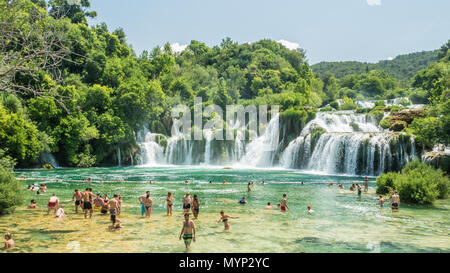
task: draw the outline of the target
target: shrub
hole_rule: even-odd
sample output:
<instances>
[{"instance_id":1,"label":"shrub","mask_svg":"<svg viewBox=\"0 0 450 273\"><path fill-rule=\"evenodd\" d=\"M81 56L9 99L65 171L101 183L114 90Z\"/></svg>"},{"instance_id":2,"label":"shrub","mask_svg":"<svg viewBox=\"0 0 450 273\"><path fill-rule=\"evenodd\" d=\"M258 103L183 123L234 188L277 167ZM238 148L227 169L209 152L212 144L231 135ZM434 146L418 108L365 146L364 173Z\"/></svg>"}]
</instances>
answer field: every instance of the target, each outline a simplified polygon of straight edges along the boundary
<instances>
[{"instance_id":1,"label":"shrub","mask_svg":"<svg viewBox=\"0 0 450 273\"><path fill-rule=\"evenodd\" d=\"M23 198L23 194L20 182L16 180L11 169L0 166L0 215L2 214L9 213L13 212L16 206L22 204Z\"/></svg>"},{"instance_id":2,"label":"shrub","mask_svg":"<svg viewBox=\"0 0 450 273\"><path fill-rule=\"evenodd\" d=\"M330 103L330 107L335 108L333 109L338 109L339 107L339 103L336 101L334 101Z\"/></svg>"},{"instance_id":3,"label":"shrub","mask_svg":"<svg viewBox=\"0 0 450 273\"><path fill-rule=\"evenodd\" d=\"M437 199L447 198L450 186L450 179L446 176L442 170L437 170L426 164L418 161L414 161L407 164L403 169L401 173L392 172L381 175L376 182L378 187L376 192L379 194L386 194L396 189L402 201L406 203L431 204Z\"/></svg>"},{"instance_id":4,"label":"shrub","mask_svg":"<svg viewBox=\"0 0 450 273\"><path fill-rule=\"evenodd\" d=\"M357 106L353 101L351 98L344 96L342 100L341 104L339 108L341 109L339 110L353 110L357 108Z\"/></svg>"},{"instance_id":5,"label":"shrub","mask_svg":"<svg viewBox=\"0 0 450 273\"><path fill-rule=\"evenodd\" d=\"M394 184L394 183L397 178L399 174L394 172L390 172L388 173L382 174L381 176L377 178L376 182L377 188L376 192L378 193L376 194L387 194L393 190L395 189Z\"/></svg>"}]
</instances>

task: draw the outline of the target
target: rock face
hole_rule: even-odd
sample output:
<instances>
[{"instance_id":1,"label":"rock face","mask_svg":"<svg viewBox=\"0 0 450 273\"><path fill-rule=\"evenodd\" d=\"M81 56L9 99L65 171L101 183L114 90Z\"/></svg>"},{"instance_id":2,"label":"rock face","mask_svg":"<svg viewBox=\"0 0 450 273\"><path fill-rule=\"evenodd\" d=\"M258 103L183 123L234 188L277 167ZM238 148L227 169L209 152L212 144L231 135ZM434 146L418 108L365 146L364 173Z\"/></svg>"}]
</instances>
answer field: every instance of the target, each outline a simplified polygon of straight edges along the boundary
<instances>
[{"instance_id":1,"label":"rock face","mask_svg":"<svg viewBox=\"0 0 450 273\"><path fill-rule=\"evenodd\" d=\"M427 152L422 155L422 161L436 168L440 168L448 174L450 174L450 149L445 147L442 146L444 145L438 145L432 150L434 151Z\"/></svg>"},{"instance_id":2,"label":"rock face","mask_svg":"<svg viewBox=\"0 0 450 273\"><path fill-rule=\"evenodd\" d=\"M380 122L380 126L384 128L385 129L389 129L393 131L397 131L397 132L401 131L405 128L416 118L423 117L424 113L423 109L404 109L394 113L384 119Z\"/></svg>"}]
</instances>

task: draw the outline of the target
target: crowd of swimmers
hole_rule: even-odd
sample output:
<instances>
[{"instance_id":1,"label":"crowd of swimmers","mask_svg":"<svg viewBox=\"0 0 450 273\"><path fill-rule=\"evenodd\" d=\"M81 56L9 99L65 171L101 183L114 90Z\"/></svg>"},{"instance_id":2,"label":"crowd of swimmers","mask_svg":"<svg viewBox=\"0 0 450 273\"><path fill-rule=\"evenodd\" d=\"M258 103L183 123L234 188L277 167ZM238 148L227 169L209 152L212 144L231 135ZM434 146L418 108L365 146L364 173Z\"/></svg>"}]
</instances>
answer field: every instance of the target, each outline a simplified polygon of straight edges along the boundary
<instances>
[{"instance_id":1,"label":"crowd of swimmers","mask_svg":"<svg viewBox=\"0 0 450 273\"><path fill-rule=\"evenodd\" d=\"M72 199L76 215L81 210L84 214L84 218L92 217L94 210L98 210L101 214L106 215L109 211L111 223L107 228L111 231L116 231L122 228L122 222L119 218L122 210L122 196L119 194L114 194L112 198L108 198L108 194L104 194L103 197L99 194L94 194L92 188L86 188L84 192L75 189ZM186 192L182 198L182 202L184 218L182 229L179 238L184 240L185 247L189 249L192 241L196 242L196 230L194 221L190 218L191 212L195 219L198 219L200 208L200 200L195 193L192 198L190 192ZM47 205L47 216L51 212L58 218L62 218L66 217L63 206L56 194L52 194ZM154 207L153 201L149 190L143 195L137 197L138 201L141 205L141 214L143 217L150 218ZM238 217L228 215L222 210L216 224L223 222L225 230L229 230L230 226L229 219L237 219ZM169 191L166 198L166 211L168 216L172 215L173 204L175 198L175 194ZM390 199L393 211L397 211L400 204L400 198L395 190ZM282 198L276 207L284 212L288 210L287 199L287 195L283 194ZM14 247L14 241L11 233L5 234L5 248L10 248ZM43 192L47 192L47 186L43 184L38 187L34 184L28 187L28 190ZM360 196L363 188L358 184L351 184L350 191L357 191ZM36 200L33 199L27 207L31 209L37 209ZM378 205L383 208L385 202L384 198L380 194ZM368 180L366 176L364 179L364 191L368 193ZM247 183L247 192L252 191L253 182ZM313 215L314 211L309 204L306 212ZM244 205L248 203L243 196L238 204ZM264 209L273 209L272 205L269 201ZM344 189L343 185L339 183L339 188ZM334 183L329 183L328 186L332 187ZM189 181L185 181L184 184L189 184ZM225 180L222 184L228 184ZM262 185L268 184L262 181ZM88 181L92 181L89 177ZM213 182L209 181L210 185Z\"/></svg>"}]
</instances>

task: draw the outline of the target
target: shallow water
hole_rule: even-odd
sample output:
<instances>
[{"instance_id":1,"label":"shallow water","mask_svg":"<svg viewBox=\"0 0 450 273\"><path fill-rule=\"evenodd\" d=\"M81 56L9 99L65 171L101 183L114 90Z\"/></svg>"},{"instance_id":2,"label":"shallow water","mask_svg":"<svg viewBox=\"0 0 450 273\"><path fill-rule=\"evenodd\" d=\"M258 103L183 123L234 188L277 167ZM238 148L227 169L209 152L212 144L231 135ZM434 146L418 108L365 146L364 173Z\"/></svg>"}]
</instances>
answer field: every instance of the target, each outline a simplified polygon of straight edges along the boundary
<instances>
[{"instance_id":1,"label":"shallow water","mask_svg":"<svg viewBox=\"0 0 450 273\"><path fill-rule=\"evenodd\" d=\"M446 252L450 252L450 200L439 201L432 207L401 205L400 212L392 212L389 206L379 208L373 182L368 193L363 193L361 197L348 190L349 185L345 184L346 191L339 189L336 183L350 183L354 181L362 181L361 177L335 176L302 173L293 170L273 169L240 169L226 170L219 167L179 166L162 166L143 168L105 168L41 170L21 170L16 173L18 177L27 176L24 186L34 183L47 183L48 193L40 195L27 191L27 200L36 199L39 209L31 210L21 207L13 214L0 217L0 234L12 232L17 247L7 252L185 252L184 242L178 240L183 218L181 200L186 190L199 196L201 204L199 220L195 220L197 228L197 242L192 244L191 252ZM71 198L75 188L83 189L89 186L93 188L95 193L108 194L121 193L123 197L122 221L123 229L115 232L108 231L109 218L95 211L92 219L85 219L81 213L75 214ZM64 220L46 216L46 205L51 194L55 192L64 205L67 216ZM151 219L141 218L137 196L144 194L147 189L151 191L155 207ZM267 201L275 205L280 202L283 193L287 193L289 211L284 213L277 209L264 210ZM230 220L231 231L224 231L223 224L215 224L223 208L227 214L240 217ZM166 216L165 200L168 190L176 193L173 216ZM256 184L251 192L247 192L247 182L253 180ZM244 195L249 203L245 206L239 205L238 201ZM314 215L307 215L306 208L310 204L315 211ZM93 183L81 183L91 176ZM156 180L158 184L147 184L147 180ZM188 185L182 184L184 180L194 181ZM233 183L225 185L220 183L224 180ZM326 185L330 182L335 183L331 188ZM263 179L270 184L261 185ZM214 184L207 184L210 179Z\"/></svg>"}]
</instances>

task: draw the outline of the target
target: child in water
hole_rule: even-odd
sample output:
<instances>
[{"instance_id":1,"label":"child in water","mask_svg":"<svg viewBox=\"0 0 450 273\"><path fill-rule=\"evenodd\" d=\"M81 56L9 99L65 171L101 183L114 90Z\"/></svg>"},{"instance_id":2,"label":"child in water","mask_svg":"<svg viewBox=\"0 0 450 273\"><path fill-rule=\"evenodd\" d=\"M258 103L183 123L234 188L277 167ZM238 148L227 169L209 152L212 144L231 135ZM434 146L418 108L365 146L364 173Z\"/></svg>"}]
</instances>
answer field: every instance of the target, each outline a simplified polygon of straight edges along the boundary
<instances>
[{"instance_id":1,"label":"child in water","mask_svg":"<svg viewBox=\"0 0 450 273\"><path fill-rule=\"evenodd\" d=\"M6 233L5 236L5 244L4 248L6 249L10 249L14 247L15 243L13 239L12 238L12 234L10 233Z\"/></svg>"},{"instance_id":2,"label":"child in water","mask_svg":"<svg viewBox=\"0 0 450 273\"><path fill-rule=\"evenodd\" d=\"M381 196L380 194L379 199L378 205L379 204L381 208L384 207L384 203L385 201L382 195Z\"/></svg>"},{"instance_id":3,"label":"child in water","mask_svg":"<svg viewBox=\"0 0 450 273\"><path fill-rule=\"evenodd\" d=\"M307 208L307 212L310 214L313 214L314 212L314 210L312 210L310 204Z\"/></svg>"}]
</instances>

